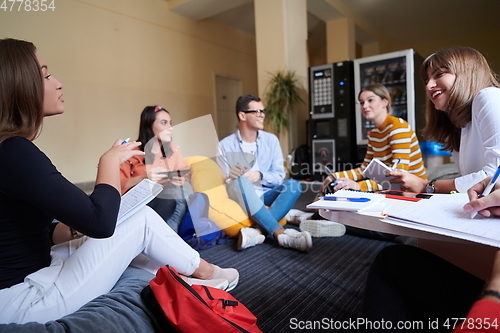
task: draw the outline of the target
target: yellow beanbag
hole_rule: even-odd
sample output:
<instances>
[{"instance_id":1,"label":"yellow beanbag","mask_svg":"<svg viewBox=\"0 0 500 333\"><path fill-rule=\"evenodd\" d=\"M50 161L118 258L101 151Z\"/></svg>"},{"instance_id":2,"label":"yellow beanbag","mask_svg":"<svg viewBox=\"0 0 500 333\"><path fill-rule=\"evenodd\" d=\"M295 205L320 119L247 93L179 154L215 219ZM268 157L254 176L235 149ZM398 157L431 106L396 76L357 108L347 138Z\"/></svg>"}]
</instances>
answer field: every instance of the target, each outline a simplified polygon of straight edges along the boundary
<instances>
[{"instance_id":1,"label":"yellow beanbag","mask_svg":"<svg viewBox=\"0 0 500 333\"><path fill-rule=\"evenodd\" d=\"M210 205L208 217L216 223L227 236L232 237L237 237L240 229L246 227L252 227L256 225L247 215L238 203L229 198L226 189L225 179L218 165L214 160L201 156L194 156L185 158L190 165L191 171L191 184L195 192L202 192L208 195ZM283 218L279 223L283 225L287 222Z\"/></svg>"}]
</instances>

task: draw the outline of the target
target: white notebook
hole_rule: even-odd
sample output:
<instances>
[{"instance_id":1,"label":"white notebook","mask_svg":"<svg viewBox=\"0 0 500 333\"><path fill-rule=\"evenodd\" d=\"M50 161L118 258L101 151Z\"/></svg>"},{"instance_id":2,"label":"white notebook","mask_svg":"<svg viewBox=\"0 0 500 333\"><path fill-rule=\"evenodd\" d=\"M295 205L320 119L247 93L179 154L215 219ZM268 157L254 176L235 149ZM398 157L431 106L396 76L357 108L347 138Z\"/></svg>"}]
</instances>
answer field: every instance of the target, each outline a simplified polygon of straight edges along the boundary
<instances>
[{"instance_id":1,"label":"white notebook","mask_svg":"<svg viewBox=\"0 0 500 333\"><path fill-rule=\"evenodd\" d=\"M471 214L464 211L463 207L469 200L467 193L458 193L456 194L437 194L428 199L418 201L397 212L390 212L384 221L394 224L416 229L449 236L498 247L500 247L500 218L496 217L491 217L487 218L481 216L471 219Z\"/></svg>"},{"instance_id":2,"label":"white notebook","mask_svg":"<svg viewBox=\"0 0 500 333\"><path fill-rule=\"evenodd\" d=\"M121 201L120 207L118 215L117 224L122 222L133 214L138 210L143 207L153 199L163 190L163 186L148 179L144 179L139 183L132 188L122 196Z\"/></svg>"},{"instance_id":3,"label":"white notebook","mask_svg":"<svg viewBox=\"0 0 500 333\"><path fill-rule=\"evenodd\" d=\"M362 173L367 178L373 180L379 184L385 189L396 190L401 190L400 184L393 184L389 182L390 179L395 177L386 177L385 174L389 171L393 171L391 168L376 158L373 158L369 164Z\"/></svg>"},{"instance_id":4,"label":"white notebook","mask_svg":"<svg viewBox=\"0 0 500 333\"><path fill-rule=\"evenodd\" d=\"M326 197L358 198L367 198L370 200L367 202L333 201L323 198L308 205L307 204L307 208L312 209L325 209L332 210L355 211L359 212L366 211L383 211L384 206L383 203L385 196L381 194L363 192L346 190L339 190L332 194L327 194Z\"/></svg>"}]
</instances>

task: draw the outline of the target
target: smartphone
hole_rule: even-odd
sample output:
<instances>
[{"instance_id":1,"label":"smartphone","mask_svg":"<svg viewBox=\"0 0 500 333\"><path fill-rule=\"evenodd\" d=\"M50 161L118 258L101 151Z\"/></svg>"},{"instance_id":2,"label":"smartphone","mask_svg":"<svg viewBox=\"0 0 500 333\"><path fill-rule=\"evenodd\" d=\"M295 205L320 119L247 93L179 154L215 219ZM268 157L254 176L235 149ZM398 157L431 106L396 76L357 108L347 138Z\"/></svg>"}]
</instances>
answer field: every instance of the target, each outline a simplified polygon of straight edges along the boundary
<instances>
[{"instance_id":1,"label":"smartphone","mask_svg":"<svg viewBox=\"0 0 500 333\"><path fill-rule=\"evenodd\" d=\"M401 191L393 190L382 190L384 191L379 191L375 193L383 194L388 198L404 200L413 201L418 201L422 199L428 199L433 196L431 195L433 194L418 193Z\"/></svg>"},{"instance_id":2,"label":"smartphone","mask_svg":"<svg viewBox=\"0 0 500 333\"><path fill-rule=\"evenodd\" d=\"M190 169L186 169L188 170L183 170L169 171L161 172L159 173L165 176L164 178L166 179L170 179L175 176L181 177L182 176L183 176L189 172L190 172Z\"/></svg>"},{"instance_id":3,"label":"smartphone","mask_svg":"<svg viewBox=\"0 0 500 333\"><path fill-rule=\"evenodd\" d=\"M334 186L337 184L333 184L336 182L336 178L333 174L333 171L325 164L323 164L323 169L326 174L332 178L332 182L329 183L325 188L325 194L330 194L335 193Z\"/></svg>"},{"instance_id":4,"label":"smartphone","mask_svg":"<svg viewBox=\"0 0 500 333\"><path fill-rule=\"evenodd\" d=\"M326 164L323 164L323 167L324 171L327 175L332 177L334 183L336 181L336 177L333 175L333 171L329 168L328 168Z\"/></svg>"}]
</instances>

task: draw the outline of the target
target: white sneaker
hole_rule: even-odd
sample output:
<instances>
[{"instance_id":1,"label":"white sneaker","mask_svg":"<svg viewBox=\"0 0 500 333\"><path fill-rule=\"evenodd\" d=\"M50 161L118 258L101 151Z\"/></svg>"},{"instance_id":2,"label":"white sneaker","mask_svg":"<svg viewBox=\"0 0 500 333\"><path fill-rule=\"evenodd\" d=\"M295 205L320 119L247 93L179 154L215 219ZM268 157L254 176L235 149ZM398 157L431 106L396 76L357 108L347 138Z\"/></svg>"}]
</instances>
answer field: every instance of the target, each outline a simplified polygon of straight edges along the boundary
<instances>
[{"instance_id":1,"label":"white sneaker","mask_svg":"<svg viewBox=\"0 0 500 333\"><path fill-rule=\"evenodd\" d=\"M312 247L312 239L310 233L307 231L302 231L300 232L294 229L285 229L285 231L277 237L279 244L284 247L291 248L306 252Z\"/></svg>"},{"instance_id":2,"label":"white sneaker","mask_svg":"<svg viewBox=\"0 0 500 333\"><path fill-rule=\"evenodd\" d=\"M218 279L227 280L228 284L226 288L225 289L226 291L230 291L234 289L237 285L239 280L239 273L236 269L232 268L220 268L219 266L215 265L214 266L214 273L210 279L214 280Z\"/></svg>"},{"instance_id":3,"label":"white sneaker","mask_svg":"<svg viewBox=\"0 0 500 333\"><path fill-rule=\"evenodd\" d=\"M300 225L301 221L305 220L313 215L313 213L304 212L300 210L296 209L290 209L290 211L285 215L286 221L296 225Z\"/></svg>"},{"instance_id":4,"label":"white sneaker","mask_svg":"<svg viewBox=\"0 0 500 333\"><path fill-rule=\"evenodd\" d=\"M229 286L229 282L225 279L204 279L188 278L186 282L190 285L200 285L207 286L223 290L227 290Z\"/></svg>"},{"instance_id":5,"label":"white sneaker","mask_svg":"<svg viewBox=\"0 0 500 333\"><path fill-rule=\"evenodd\" d=\"M336 237L343 236L346 231L345 225L338 223L330 221L322 220L306 220L300 223L300 231L308 231L312 237Z\"/></svg>"},{"instance_id":6,"label":"white sneaker","mask_svg":"<svg viewBox=\"0 0 500 333\"><path fill-rule=\"evenodd\" d=\"M237 250L243 250L249 247L256 246L254 245L262 244L265 240L265 236L259 232L254 228L242 228L240 230L237 248L239 249Z\"/></svg>"}]
</instances>

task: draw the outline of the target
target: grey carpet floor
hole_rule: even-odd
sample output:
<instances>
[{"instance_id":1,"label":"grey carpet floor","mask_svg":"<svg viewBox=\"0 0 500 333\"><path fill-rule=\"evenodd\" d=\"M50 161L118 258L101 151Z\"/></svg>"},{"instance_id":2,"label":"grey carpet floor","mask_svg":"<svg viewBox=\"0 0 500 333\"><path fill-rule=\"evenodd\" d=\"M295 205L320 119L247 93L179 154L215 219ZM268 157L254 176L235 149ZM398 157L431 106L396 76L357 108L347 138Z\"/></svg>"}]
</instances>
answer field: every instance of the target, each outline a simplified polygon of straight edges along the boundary
<instances>
[{"instance_id":1,"label":"grey carpet floor","mask_svg":"<svg viewBox=\"0 0 500 333\"><path fill-rule=\"evenodd\" d=\"M335 238L313 238L313 247L308 254L280 247L274 240L268 240L263 244L241 251L235 250L235 240L200 251L201 256L208 261L224 267L236 267L240 273L240 283L231 293L251 310L258 318L259 327L266 333L293 332L349 332L349 329L334 329L336 325L359 317L365 282L370 265L376 254L384 247L394 243L348 235ZM317 329L311 329L312 325L317 325Z\"/></svg>"}]
</instances>

